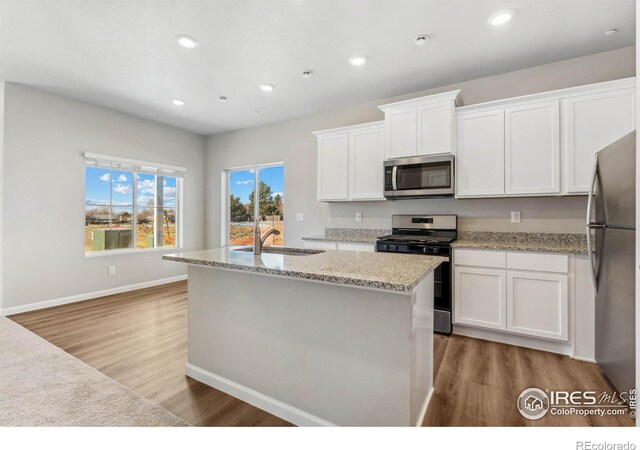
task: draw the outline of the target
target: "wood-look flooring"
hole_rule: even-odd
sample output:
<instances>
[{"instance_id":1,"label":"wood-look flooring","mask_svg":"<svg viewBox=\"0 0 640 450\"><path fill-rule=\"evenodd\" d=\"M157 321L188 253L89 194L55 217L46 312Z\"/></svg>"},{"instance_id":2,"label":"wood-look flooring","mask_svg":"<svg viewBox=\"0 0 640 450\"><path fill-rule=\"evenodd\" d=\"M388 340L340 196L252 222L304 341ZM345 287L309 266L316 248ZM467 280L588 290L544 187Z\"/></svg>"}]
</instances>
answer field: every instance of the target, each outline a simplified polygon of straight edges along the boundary
<instances>
[{"instance_id":1,"label":"wood-look flooring","mask_svg":"<svg viewBox=\"0 0 640 450\"><path fill-rule=\"evenodd\" d=\"M556 416L549 414L538 420L532 421L521 416L516 407L517 398L524 389L531 387L553 390L590 390L598 392L606 391L611 393L612 389L601 375L596 364L577 360L562 355L455 335L449 336L435 335L434 352L435 377L433 395L423 425L428 426L634 426L634 422L627 413L623 416Z\"/></svg>"},{"instance_id":2,"label":"wood-look flooring","mask_svg":"<svg viewBox=\"0 0 640 450\"><path fill-rule=\"evenodd\" d=\"M215 426L286 426L291 424L285 421L220 391L185 376L185 365L187 361L187 282L178 282L150 288L57 307L10 316L13 320L146 398L160 405L174 414L194 425Z\"/></svg>"},{"instance_id":3,"label":"wood-look flooring","mask_svg":"<svg viewBox=\"0 0 640 450\"><path fill-rule=\"evenodd\" d=\"M15 315L10 318L107 375L194 425L215 426L291 426L287 422L233 397L185 376L184 367L187 360L187 282L179 282L98 299ZM465 337L436 335L434 352L435 388L424 424L428 426L571 426L605 425L609 426L634 425L628 416L605 417L547 416L537 421L524 420L516 409L516 399L524 388L611 390L594 364L577 361L564 356Z\"/></svg>"}]
</instances>

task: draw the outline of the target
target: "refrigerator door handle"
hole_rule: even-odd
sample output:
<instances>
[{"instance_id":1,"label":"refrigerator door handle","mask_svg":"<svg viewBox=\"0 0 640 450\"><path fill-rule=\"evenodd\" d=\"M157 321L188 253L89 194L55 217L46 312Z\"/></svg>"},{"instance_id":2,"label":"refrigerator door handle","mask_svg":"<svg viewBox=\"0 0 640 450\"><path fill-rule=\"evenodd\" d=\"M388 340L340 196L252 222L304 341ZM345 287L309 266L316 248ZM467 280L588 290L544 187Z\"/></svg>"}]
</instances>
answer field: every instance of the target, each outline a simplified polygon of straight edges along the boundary
<instances>
[{"instance_id":1,"label":"refrigerator door handle","mask_svg":"<svg viewBox=\"0 0 640 450\"><path fill-rule=\"evenodd\" d=\"M595 224L591 222L593 202L595 185L597 178L598 167L597 156L594 164L592 178L588 195L587 213L586 220L586 229L587 251L591 269L591 277L595 293L597 293L598 287L595 260L595 255L592 247L591 230L593 228L604 228L604 226L600 224Z\"/></svg>"}]
</instances>

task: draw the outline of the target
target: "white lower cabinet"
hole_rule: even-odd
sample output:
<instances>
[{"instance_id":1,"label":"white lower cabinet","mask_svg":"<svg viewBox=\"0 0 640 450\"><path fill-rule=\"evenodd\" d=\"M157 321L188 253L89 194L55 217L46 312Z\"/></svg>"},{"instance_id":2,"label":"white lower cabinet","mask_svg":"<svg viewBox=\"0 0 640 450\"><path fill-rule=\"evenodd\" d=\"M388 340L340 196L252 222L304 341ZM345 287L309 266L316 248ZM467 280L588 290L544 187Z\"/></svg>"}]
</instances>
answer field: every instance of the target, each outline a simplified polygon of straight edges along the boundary
<instances>
[{"instance_id":1,"label":"white lower cabinet","mask_svg":"<svg viewBox=\"0 0 640 450\"><path fill-rule=\"evenodd\" d=\"M371 244L340 242L337 245L337 250L348 250L352 251L371 252L375 252L375 245Z\"/></svg>"},{"instance_id":2,"label":"white lower cabinet","mask_svg":"<svg viewBox=\"0 0 640 450\"><path fill-rule=\"evenodd\" d=\"M467 267L455 267L454 272L455 279L454 322L487 328L505 330L506 326L506 272L502 270Z\"/></svg>"},{"instance_id":3,"label":"white lower cabinet","mask_svg":"<svg viewBox=\"0 0 640 450\"><path fill-rule=\"evenodd\" d=\"M303 246L304 244L304 248L306 248L318 250L336 250L337 248L337 243L333 242L315 241L304 241Z\"/></svg>"},{"instance_id":4,"label":"white lower cabinet","mask_svg":"<svg viewBox=\"0 0 640 450\"><path fill-rule=\"evenodd\" d=\"M366 252L375 252L375 245L373 244L342 242L314 241L305 240L303 244L305 248L320 250L344 250Z\"/></svg>"},{"instance_id":5,"label":"white lower cabinet","mask_svg":"<svg viewBox=\"0 0 640 450\"><path fill-rule=\"evenodd\" d=\"M569 340L569 268L567 255L534 253L458 249L454 250L454 323L565 342Z\"/></svg>"},{"instance_id":6,"label":"white lower cabinet","mask_svg":"<svg viewBox=\"0 0 640 450\"><path fill-rule=\"evenodd\" d=\"M565 341L568 339L568 297L567 274L561 274L513 271L507 271L507 292L506 299L507 321L507 331L533 336Z\"/></svg>"}]
</instances>

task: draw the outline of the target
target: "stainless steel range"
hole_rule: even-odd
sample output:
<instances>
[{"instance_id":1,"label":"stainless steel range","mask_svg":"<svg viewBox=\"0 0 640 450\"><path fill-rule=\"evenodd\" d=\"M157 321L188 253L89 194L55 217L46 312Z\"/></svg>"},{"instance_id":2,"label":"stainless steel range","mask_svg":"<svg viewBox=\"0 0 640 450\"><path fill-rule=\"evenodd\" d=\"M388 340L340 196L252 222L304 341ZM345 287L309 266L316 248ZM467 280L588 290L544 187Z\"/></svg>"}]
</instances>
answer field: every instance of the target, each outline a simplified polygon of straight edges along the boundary
<instances>
[{"instance_id":1,"label":"stainless steel range","mask_svg":"<svg viewBox=\"0 0 640 450\"><path fill-rule=\"evenodd\" d=\"M457 238L457 215L392 215L392 235L378 237L375 251L384 252L410 253L451 257L451 243ZM452 297L451 266L450 262L444 262L434 272L434 332L450 335L452 330Z\"/></svg>"}]
</instances>

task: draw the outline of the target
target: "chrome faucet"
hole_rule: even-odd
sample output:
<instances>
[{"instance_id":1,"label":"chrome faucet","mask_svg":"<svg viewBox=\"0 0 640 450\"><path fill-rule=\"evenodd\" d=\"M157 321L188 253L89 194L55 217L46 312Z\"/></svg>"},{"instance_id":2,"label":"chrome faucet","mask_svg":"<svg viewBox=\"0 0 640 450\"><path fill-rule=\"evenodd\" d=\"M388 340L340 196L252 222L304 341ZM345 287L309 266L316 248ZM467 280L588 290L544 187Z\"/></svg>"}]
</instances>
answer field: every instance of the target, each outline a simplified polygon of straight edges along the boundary
<instances>
[{"instance_id":1,"label":"chrome faucet","mask_svg":"<svg viewBox=\"0 0 640 450\"><path fill-rule=\"evenodd\" d=\"M261 255L264 243L269 236L274 235L280 235L281 233L278 229L272 228L269 230L262 237L258 223L256 222L254 233L254 255Z\"/></svg>"}]
</instances>

